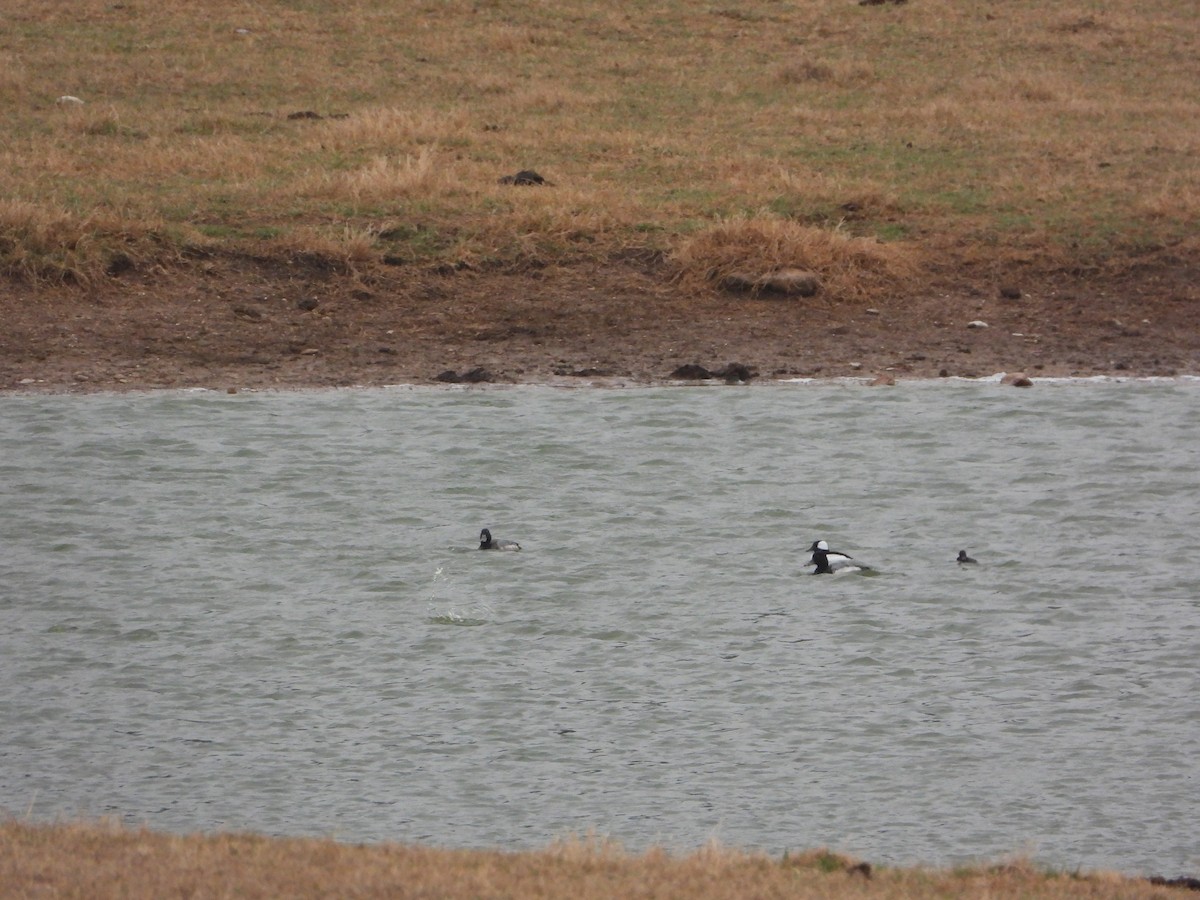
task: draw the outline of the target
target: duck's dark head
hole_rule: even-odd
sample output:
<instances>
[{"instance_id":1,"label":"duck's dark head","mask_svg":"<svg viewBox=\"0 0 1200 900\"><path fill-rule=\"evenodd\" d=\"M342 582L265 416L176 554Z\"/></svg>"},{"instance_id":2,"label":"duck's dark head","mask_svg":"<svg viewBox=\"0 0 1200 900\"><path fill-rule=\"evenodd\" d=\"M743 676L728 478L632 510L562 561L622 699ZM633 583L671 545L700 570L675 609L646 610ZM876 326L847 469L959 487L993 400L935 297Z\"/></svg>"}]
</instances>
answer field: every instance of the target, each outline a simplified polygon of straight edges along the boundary
<instances>
[{"instance_id":1,"label":"duck's dark head","mask_svg":"<svg viewBox=\"0 0 1200 900\"><path fill-rule=\"evenodd\" d=\"M480 546L482 550L490 547L492 543L492 536L490 530L486 528L481 530L480 537Z\"/></svg>"}]
</instances>

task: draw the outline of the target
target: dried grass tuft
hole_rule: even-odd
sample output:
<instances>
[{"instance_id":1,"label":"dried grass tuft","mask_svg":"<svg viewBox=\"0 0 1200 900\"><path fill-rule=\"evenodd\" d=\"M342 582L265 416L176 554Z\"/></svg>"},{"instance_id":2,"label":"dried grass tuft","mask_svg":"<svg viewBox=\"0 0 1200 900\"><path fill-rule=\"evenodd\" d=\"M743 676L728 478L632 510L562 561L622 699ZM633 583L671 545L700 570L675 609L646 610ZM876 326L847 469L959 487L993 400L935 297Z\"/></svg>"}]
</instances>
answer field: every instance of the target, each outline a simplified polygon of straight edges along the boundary
<instances>
[{"instance_id":1,"label":"dried grass tuft","mask_svg":"<svg viewBox=\"0 0 1200 900\"><path fill-rule=\"evenodd\" d=\"M470 117L461 109L446 110L385 108L374 107L360 110L343 118L322 122L313 142L320 148L335 150L339 152L361 152L365 149L375 152L387 152L394 153L413 149L415 145L434 144L460 138L468 134L471 128Z\"/></svg>"},{"instance_id":2,"label":"dried grass tuft","mask_svg":"<svg viewBox=\"0 0 1200 900\"><path fill-rule=\"evenodd\" d=\"M872 81L875 77L874 67L866 62L853 61L849 62L843 61L828 62L806 58L801 58L784 63L776 69L776 78L785 85L795 85L813 82L821 83L827 82L841 86L848 86Z\"/></svg>"},{"instance_id":3,"label":"dried grass tuft","mask_svg":"<svg viewBox=\"0 0 1200 900\"><path fill-rule=\"evenodd\" d=\"M297 229L271 239L269 249L286 257L303 259L318 268L344 272L356 271L375 260L378 240L377 229L345 226L339 230L330 231L314 228Z\"/></svg>"},{"instance_id":4,"label":"dried grass tuft","mask_svg":"<svg viewBox=\"0 0 1200 900\"><path fill-rule=\"evenodd\" d=\"M421 192L427 194L434 192L438 180L446 175L436 164L437 150L432 147L424 147L415 156L409 155L397 158L383 156L374 158L364 165L352 171L328 176L327 180L334 194L343 194L356 202L389 200Z\"/></svg>"},{"instance_id":5,"label":"dried grass tuft","mask_svg":"<svg viewBox=\"0 0 1200 900\"><path fill-rule=\"evenodd\" d=\"M0 200L0 268L33 283L43 282L88 284L103 274L119 257L125 265L158 253L159 237L152 226L160 223L139 223L112 212L100 211L84 218L63 210L22 200Z\"/></svg>"},{"instance_id":6,"label":"dried grass tuft","mask_svg":"<svg viewBox=\"0 0 1200 900\"><path fill-rule=\"evenodd\" d=\"M759 216L725 221L684 239L670 257L678 269L678 277L686 282L719 283L734 272L749 271L765 274L786 269L806 270L820 276L823 294L835 300L867 299L902 287L915 279L920 270L918 254L910 245L896 243L884 243L875 239L849 236L840 230L811 227L781 218Z\"/></svg>"}]
</instances>

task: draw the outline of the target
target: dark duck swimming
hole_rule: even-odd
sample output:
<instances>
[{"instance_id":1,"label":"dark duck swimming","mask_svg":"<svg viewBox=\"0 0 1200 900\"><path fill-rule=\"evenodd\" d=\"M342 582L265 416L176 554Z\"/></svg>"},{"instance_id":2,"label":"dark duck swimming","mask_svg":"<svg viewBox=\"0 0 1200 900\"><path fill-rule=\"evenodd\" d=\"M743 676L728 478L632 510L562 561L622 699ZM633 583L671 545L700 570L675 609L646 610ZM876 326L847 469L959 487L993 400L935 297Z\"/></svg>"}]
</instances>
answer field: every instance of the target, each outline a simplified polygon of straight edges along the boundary
<instances>
[{"instance_id":1,"label":"dark duck swimming","mask_svg":"<svg viewBox=\"0 0 1200 900\"><path fill-rule=\"evenodd\" d=\"M492 535L489 529L483 528L480 534L480 544L479 549L484 550L495 550L518 551L521 549L519 543L509 540L501 540L493 539Z\"/></svg>"}]
</instances>

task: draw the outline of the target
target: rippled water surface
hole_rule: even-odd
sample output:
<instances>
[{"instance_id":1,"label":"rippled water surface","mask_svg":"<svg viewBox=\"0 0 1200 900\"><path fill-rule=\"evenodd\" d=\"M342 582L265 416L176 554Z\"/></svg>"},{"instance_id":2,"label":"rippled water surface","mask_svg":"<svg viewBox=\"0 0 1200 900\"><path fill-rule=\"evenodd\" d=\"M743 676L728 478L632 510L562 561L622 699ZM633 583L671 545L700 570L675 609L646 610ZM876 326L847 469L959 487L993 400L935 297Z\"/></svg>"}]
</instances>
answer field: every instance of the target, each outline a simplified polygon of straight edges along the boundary
<instances>
[{"instance_id":1,"label":"rippled water surface","mask_svg":"<svg viewBox=\"0 0 1200 900\"><path fill-rule=\"evenodd\" d=\"M1050 865L1178 874L1200 870L1194 818L1200 791L1200 580L1195 529L1200 502L1200 385L1193 383L1042 383L1024 392L996 384L937 382L876 389L844 384L635 389L403 389L270 395L189 393L0 397L0 722L0 810L35 818L112 815L168 831L228 829L518 849L593 830L636 848L694 849L709 840L773 853L826 845L881 863L945 865L1023 851ZM876 566L877 575L808 576L804 549L818 537ZM524 545L520 554L474 550L481 526ZM953 560L964 547L981 563L961 569Z\"/></svg>"}]
</instances>

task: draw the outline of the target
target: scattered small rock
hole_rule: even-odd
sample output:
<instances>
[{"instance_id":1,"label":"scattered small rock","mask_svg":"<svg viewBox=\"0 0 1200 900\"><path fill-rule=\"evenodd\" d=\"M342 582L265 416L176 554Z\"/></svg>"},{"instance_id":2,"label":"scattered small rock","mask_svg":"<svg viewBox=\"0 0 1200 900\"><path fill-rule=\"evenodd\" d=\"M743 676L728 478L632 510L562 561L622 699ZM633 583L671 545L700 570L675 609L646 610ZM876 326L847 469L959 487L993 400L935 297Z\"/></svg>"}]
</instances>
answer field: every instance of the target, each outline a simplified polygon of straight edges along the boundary
<instances>
[{"instance_id":1,"label":"scattered small rock","mask_svg":"<svg viewBox=\"0 0 1200 900\"><path fill-rule=\"evenodd\" d=\"M443 383L457 383L461 382L461 378L458 373L452 370L445 370L434 377L434 380Z\"/></svg>"},{"instance_id":2,"label":"scattered small rock","mask_svg":"<svg viewBox=\"0 0 1200 900\"><path fill-rule=\"evenodd\" d=\"M535 170L522 170L512 175L505 175L498 179L498 184L511 185L518 185L529 186L538 185L553 186L553 183L549 182Z\"/></svg>"},{"instance_id":3,"label":"scattered small rock","mask_svg":"<svg viewBox=\"0 0 1200 900\"><path fill-rule=\"evenodd\" d=\"M590 366L581 368L576 368L565 365L555 367L554 372L557 376L572 377L610 377L615 373L610 369Z\"/></svg>"},{"instance_id":4,"label":"scattered small rock","mask_svg":"<svg viewBox=\"0 0 1200 900\"><path fill-rule=\"evenodd\" d=\"M889 374L879 374L868 384L871 386L893 386L896 384L896 380L894 376Z\"/></svg>"},{"instance_id":5,"label":"scattered small rock","mask_svg":"<svg viewBox=\"0 0 1200 900\"><path fill-rule=\"evenodd\" d=\"M287 117L288 120L320 120L324 118L315 111L307 110L289 113Z\"/></svg>"},{"instance_id":6,"label":"scattered small rock","mask_svg":"<svg viewBox=\"0 0 1200 900\"><path fill-rule=\"evenodd\" d=\"M728 384L743 383L747 383L757 376L757 371L741 363L731 362L722 368L711 373L714 377L723 379Z\"/></svg>"},{"instance_id":7,"label":"scattered small rock","mask_svg":"<svg viewBox=\"0 0 1200 900\"><path fill-rule=\"evenodd\" d=\"M967 323L967 327L971 329L984 329L988 327L988 325L985 321L981 320L974 320Z\"/></svg>"},{"instance_id":8,"label":"scattered small rock","mask_svg":"<svg viewBox=\"0 0 1200 900\"><path fill-rule=\"evenodd\" d=\"M73 95L62 95L55 100L56 104L62 106L83 106L85 101Z\"/></svg>"},{"instance_id":9,"label":"scattered small rock","mask_svg":"<svg viewBox=\"0 0 1200 900\"><path fill-rule=\"evenodd\" d=\"M226 393L230 395L235 395L238 393L238 389L235 387L230 387L226 389Z\"/></svg>"},{"instance_id":10,"label":"scattered small rock","mask_svg":"<svg viewBox=\"0 0 1200 900\"><path fill-rule=\"evenodd\" d=\"M296 303L296 307L301 310L306 311L313 311L318 307L319 301L315 298L301 298Z\"/></svg>"},{"instance_id":11,"label":"scattered small rock","mask_svg":"<svg viewBox=\"0 0 1200 900\"><path fill-rule=\"evenodd\" d=\"M1034 385L1032 381L1024 372L1008 373L1002 379L1002 383L1018 387L1030 387Z\"/></svg>"},{"instance_id":12,"label":"scattered small rock","mask_svg":"<svg viewBox=\"0 0 1200 900\"><path fill-rule=\"evenodd\" d=\"M1020 299L1022 296L1022 292L1020 288L1014 285L1002 285L999 289L1000 298L1012 300Z\"/></svg>"},{"instance_id":13,"label":"scattered small rock","mask_svg":"<svg viewBox=\"0 0 1200 900\"><path fill-rule=\"evenodd\" d=\"M466 383L489 383L495 380L494 375L488 370L482 367L475 367L462 375L462 381Z\"/></svg>"},{"instance_id":14,"label":"scattered small rock","mask_svg":"<svg viewBox=\"0 0 1200 900\"><path fill-rule=\"evenodd\" d=\"M946 378L950 376L949 370L945 368L940 368L938 375L942 378Z\"/></svg>"},{"instance_id":15,"label":"scattered small rock","mask_svg":"<svg viewBox=\"0 0 1200 900\"><path fill-rule=\"evenodd\" d=\"M233 314L239 318L250 321L260 321L263 317L262 311L253 307L237 304L232 307Z\"/></svg>"}]
</instances>

